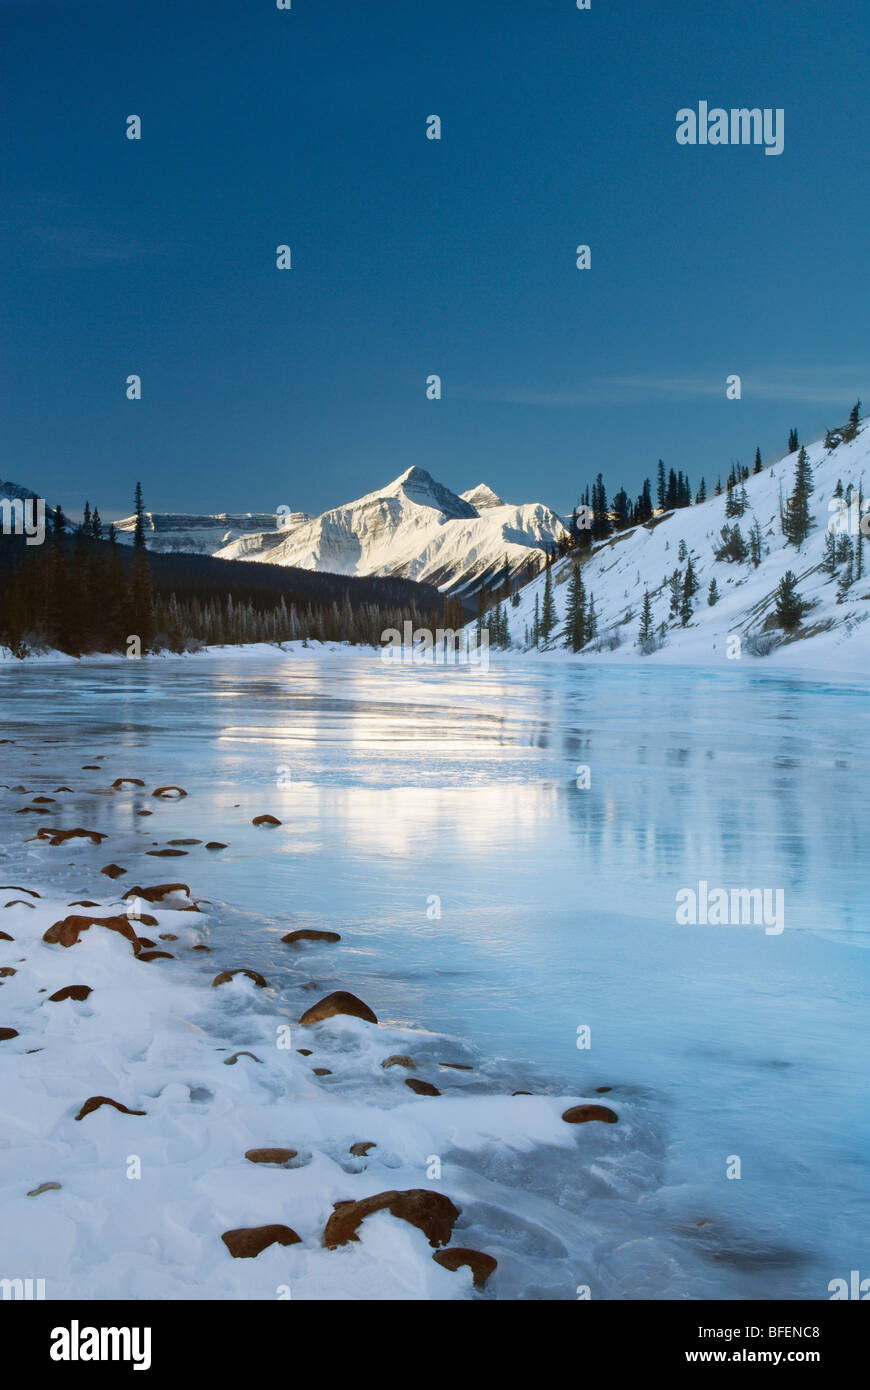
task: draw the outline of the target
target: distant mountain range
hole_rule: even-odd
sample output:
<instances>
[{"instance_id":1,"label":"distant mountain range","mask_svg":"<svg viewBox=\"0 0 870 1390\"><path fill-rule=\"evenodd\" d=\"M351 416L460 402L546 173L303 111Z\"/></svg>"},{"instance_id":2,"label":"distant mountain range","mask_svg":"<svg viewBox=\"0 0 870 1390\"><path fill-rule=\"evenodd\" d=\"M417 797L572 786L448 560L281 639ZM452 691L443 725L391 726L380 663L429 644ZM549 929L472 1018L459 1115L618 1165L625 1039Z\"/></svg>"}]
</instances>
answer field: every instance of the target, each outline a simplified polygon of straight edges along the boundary
<instances>
[{"instance_id":1,"label":"distant mountain range","mask_svg":"<svg viewBox=\"0 0 870 1390\"><path fill-rule=\"evenodd\" d=\"M491 584L507 568L514 579L534 560L536 568L567 533L561 518L543 503L507 505L484 483L458 496L432 478L427 471L414 466L383 488L312 518L303 513L194 515L146 512L147 544L151 551L188 552L343 575L399 577L433 585L443 592L466 599L484 584ZM136 518L128 517L116 523L119 540L131 541Z\"/></svg>"}]
</instances>

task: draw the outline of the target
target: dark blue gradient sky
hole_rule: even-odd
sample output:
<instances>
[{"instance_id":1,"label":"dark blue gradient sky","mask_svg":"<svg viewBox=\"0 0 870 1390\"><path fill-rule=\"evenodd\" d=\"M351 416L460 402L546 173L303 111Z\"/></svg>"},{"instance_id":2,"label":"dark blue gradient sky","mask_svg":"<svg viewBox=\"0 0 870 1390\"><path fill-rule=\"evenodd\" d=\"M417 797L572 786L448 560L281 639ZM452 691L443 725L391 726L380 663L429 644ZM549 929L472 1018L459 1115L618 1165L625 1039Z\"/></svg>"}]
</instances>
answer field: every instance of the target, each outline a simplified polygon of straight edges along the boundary
<instances>
[{"instance_id":1,"label":"dark blue gradient sky","mask_svg":"<svg viewBox=\"0 0 870 1390\"><path fill-rule=\"evenodd\" d=\"M691 0L594 0L586 13L571 0L300 0L284 13L270 0L165 0L14 3L0 3L2 63L3 439L0 474L42 490L74 511L86 496L107 515L125 514L138 477L154 510L319 510L369 491L415 463L458 491L484 480L509 500L543 500L566 510L595 472L635 493L658 460L710 483L736 459L782 454L792 423L807 439L845 417L857 394L870 394L866 89L870 11L864 0ZM785 108L785 153L771 158L760 148L679 148L675 112L704 98L713 105ZM744 400L726 401L725 376L742 373ZM428 374L442 374L444 400L426 401ZM592 245L592 271L575 269L577 243ZM276 245L292 245L293 270L275 269ZM128 113L143 118L142 142L124 138ZM424 138L429 113L443 117L442 142ZM125 378L140 373L144 399L126 400Z\"/></svg>"}]
</instances>

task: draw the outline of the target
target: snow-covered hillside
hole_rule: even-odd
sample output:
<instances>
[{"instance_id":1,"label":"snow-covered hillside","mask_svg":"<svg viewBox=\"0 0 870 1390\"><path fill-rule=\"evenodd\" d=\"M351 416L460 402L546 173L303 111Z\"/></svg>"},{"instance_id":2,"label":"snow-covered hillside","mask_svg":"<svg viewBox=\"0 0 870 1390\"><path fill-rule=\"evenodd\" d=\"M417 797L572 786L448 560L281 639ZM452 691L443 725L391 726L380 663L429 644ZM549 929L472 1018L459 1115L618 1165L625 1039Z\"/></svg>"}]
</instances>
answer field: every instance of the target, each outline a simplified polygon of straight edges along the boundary
<instances>
[{"instance_id":1,"label":"snow-covered hillside","mask_svg":"<svg viewBox=\"0 0 870 1390\"><path fill-rule=\"evenodd\" d=\"M506 561L512 576L518 577L532 559L539 562L566 532L560 518L543 504L508 505L483 483L460 497L436 481L424 470L413 466L384 488L304 522L285 524L283 529L234 541L216 552L220 558L268 562L339 574L397 576L432 584L451 594L468 595L500 573Z\"/></svg>"},{"instance_id":2,"label":"snow-covered hillside","mask_svg":"<svg viewBox=\"0 0 870 1390\"><path fill-rule=\"evenodd\" d=\"M587 597L593 596L598 633L580 654L639 659L638 640L645 592L649 590L657 648L645 659L703 663L747 654L772 655L789 664L831 665L841 670L870 671L870 542L864 542L863 575L846 588L843 582L849 564L843 558L831 574L824 566L829 524L833 523L837 541L851 528L852 550L858 548L857 506L847 515L835 498L838 482L865 495L870 487L870 428L863 428L855 439L830 450L820 441L806 448L815 486L809 501L813 527L800 549L785 542L779 509L793 490L797 451L745 481L747 507L742 517L726 516L727 493L693 506L654 517L651 522L617 534L595 546L580 570ZM541 574L521 591L518 606L503 605L513 647L534 648L535 612L543 607L546 574ZM550 576L557 621L548 639L537 644L541 650L564 650L569 588L574 559L571 555L554 563ZM796 574L798 592L808 606L800 627L789 635L774 625L775 591L787 570ZM761 563L715 560L715 551L722 549L722 527L738 525L747 544L756 521L761 533ZM689 556L698 582L687 624L671 612L671 577L676 569L684 579ZM719 597L712 607L708 602L710 583L715 579Z\"/></svg>"}]
</instances>

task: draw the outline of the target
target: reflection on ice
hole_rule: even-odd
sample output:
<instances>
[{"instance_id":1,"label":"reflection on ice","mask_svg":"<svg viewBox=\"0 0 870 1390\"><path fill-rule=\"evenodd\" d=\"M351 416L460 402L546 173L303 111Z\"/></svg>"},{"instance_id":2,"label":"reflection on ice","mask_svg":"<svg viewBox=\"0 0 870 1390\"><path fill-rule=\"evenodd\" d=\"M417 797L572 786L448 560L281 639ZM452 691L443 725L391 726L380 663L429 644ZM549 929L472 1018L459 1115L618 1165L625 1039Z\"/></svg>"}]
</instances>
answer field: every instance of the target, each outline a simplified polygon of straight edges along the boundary
<instances>
[{"instance_id":1,"label":"reflection on ice","mask_svg":"<svg viewBox=\"0 0 870 1390\"><path fill-rule=\"evenodd\" d=\"M350 988L390 1021L453 1036L475 1056L474 1093L495 1081L506 1091L612 1087L631 1102L634 1121L599 1148L592 1142L568 1183L557 1159L507 1146L481 1157L456 1140L450 1156L474 1197L462 1243L492 1226L496 1185L512 1176L519 1185L513 1224L503 1235L527 1261L513 1296L545 1296L599 1278L609 1297L825 1297L828 1280L857 1262L856 1232L867 1218L865 1093L868 863L862 815L868 746L863 687L753 672L582 665L571 669L493 659L489 672L385 667L375 656L307 653L257 660L227 654L199 660L2 669L0 687L9 735L26 744L34 728L53 741L32 743L31 776L76 787L55 809L59 826L87 825L97 798L131 882L148 882L140 835L151 788L169 779L190 789L187 801L160 810L160 838L190 836L228 844L218 860L198 849L177 862L218 914L210 962L259 968L277 988ZM785 930L775 937L754 926L677 925L675 895L701 883L785 893ZM341 952L289 958L279 936L294 926L340 930ZM30 861L81 896L80 870L29 846ZM148 788L107 796L106 785L134 766ZM266 843L249 822L263 812L282 820ZM19 845L22 824L3 811L7 843ZM78 772L97 753L106 753L105 775ZM575 1046L580 1025L591 1029L591 1050ZM725 1176L732 1155L743 1160L740 1180Z\"/></svg>"}]
</instances>

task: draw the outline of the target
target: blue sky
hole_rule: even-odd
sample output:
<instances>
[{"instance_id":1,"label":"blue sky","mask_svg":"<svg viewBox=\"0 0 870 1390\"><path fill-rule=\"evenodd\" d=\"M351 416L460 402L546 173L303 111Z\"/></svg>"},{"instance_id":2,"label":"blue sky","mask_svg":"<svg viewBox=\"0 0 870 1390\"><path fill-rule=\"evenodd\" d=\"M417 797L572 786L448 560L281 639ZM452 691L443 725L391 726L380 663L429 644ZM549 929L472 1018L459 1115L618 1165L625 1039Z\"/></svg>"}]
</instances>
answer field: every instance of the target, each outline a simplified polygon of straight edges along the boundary
<instances>
[{"instance_id":1,"label":"blue sky","mask_svg":"<svg viewBox=\"0 0 870 1390\"><path fill-rule=\"evenodd\" d=\"M4 137L0 145L3 251L0 474L39 489L74 512L86 496L107 515L125 514L138 477L154 510L320 510L373 489L415 463L458 492L484 480L510 501L543 500L564 511L596 472L636 493L659 459L709 483L736 459L779 456L793 423L807 440L844 418L857 395L870 397L867 257L870 203L864 171L869 14L863 0L800 4L792 0L595 0L587 13L568 0L298 0L284 13L270 0L0 2ZM759 147L678 147L675 112L699 103L785 109L785 152L772 158ZM725 400L727 374L741 373L743 400ZM275 247L292 245L293 270L276 270ZM425 399L429 373L442 375L444 399ZM426 140L426 116L442 116L442 142ZM124 138L129 113L143 118L141 142ZM592 246L592 270L575 269L577 244ZM125 399L128 374L142 376L143 400Z\"/></svg>"}]
</instances>

